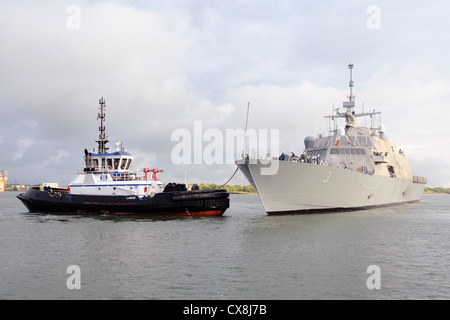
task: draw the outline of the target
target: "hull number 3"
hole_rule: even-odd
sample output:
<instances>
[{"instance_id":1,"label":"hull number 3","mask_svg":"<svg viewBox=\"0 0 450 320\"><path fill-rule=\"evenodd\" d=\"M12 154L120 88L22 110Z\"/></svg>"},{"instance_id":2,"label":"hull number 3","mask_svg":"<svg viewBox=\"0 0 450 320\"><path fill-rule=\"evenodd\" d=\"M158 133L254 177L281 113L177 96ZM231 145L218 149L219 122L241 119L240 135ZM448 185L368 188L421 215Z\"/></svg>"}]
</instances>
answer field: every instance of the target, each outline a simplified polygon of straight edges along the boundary
<instances>
[{"instance_id":1,"label":"hull number 3","mask_svg":"<svg viewBox=\"0 0 450 320\"><path fill-rule=\"evenodd\" d=\"M323 181L324 184L328 183L331 176L332 176L332 172L330 170L329 172L328 170L327 175L326 177Z\"/></svg>"}]
</instances>

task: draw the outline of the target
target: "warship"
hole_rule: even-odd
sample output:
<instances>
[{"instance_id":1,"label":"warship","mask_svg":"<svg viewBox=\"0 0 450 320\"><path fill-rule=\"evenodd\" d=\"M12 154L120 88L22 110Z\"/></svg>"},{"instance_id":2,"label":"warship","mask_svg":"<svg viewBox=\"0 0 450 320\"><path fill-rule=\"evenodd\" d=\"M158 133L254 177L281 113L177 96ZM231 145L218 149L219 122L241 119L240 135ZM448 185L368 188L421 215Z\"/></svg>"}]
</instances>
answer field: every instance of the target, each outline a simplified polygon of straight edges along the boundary
<instances>
[{"instance_id":1,"label":"warship","mask_svg":"<svg viewBox=\"0 0 450 320\"><path fill-rule=\"evenodd\" d=\"M245 152L235 163L257 192L268 215L283 214L356 210L409 203L420 201L427 179L423 177L413 176L404 151L388 140L384 127L381 123L381 112L375 111L356 113L355 108L355 96L353 92L353 64L349 64L350 76L348 101L343 102L343 110L333 108L332 114L325 116L330 123L328 136L309 136L304 139L304 152L299 156L284 153L278 157L251 157ZM357 125L360 117L370 117L370 127ZM380 123L375 123L377 117Z\"/></svg>"},{"instance_id":2,"label":"warship","mask_svg":"<svg viewBox=\"0 0 450 320\"><path fill-rule=\"evenodd\" d=\"M165 186L158 178L158 174L164 172L163 170L146 168L136 171L131 169L134 159L132 155L124 149L120 141L116 141L116 150L111 152L107 146L110 138L106 136L105 125L105 116L106 103L103 97L99 100L99 112L97 117L100 121L98 145L98 149L90 152L85 148L84 167L79 170L76 176L66 188L34 187L17 196L31 212L63 214L112 215L160 215L183 216L222 216L229 206L229 193L223 189L201 190L195 185L189 191L185 184L169 183Z\"/></svg>"}]
</instances>

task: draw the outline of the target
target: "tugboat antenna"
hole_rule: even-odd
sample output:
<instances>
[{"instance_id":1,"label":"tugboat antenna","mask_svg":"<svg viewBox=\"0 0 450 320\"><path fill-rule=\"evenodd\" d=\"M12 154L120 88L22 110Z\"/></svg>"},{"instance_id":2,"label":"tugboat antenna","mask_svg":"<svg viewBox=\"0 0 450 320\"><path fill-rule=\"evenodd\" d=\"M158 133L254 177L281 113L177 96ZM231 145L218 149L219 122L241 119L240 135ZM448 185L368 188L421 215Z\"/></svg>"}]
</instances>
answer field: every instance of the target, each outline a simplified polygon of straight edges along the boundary
<instances>
[{"instance_id":1,"label":"tugboat antenna","mask_svg":"<svg viewBox=\"0 0 450 320\"><path fill-rule=\"evenodd\" d=\"M105 114L106 102L104 98L103 99L103 95L99 101L100 107L99 105L100 112L98 115L98 119L100 119L100 125L99 130L100 132L98 141L96 141L98 144L98 153L100 154L104 154L109 152L109 148L105 146L109 140L105 132L105 127L104 123L105 119Z\"/></svg>"}]
</instances>

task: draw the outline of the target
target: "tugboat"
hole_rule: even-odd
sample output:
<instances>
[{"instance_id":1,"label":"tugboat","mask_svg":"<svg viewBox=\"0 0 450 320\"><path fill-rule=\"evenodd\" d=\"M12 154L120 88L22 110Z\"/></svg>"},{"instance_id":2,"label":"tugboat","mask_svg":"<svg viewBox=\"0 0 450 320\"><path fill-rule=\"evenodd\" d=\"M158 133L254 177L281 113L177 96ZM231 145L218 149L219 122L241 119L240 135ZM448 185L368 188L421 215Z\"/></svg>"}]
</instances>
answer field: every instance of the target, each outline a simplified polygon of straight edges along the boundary
<instances>
[{"instance_id":1,"label":"tugboat","mask_svg":"<svg viewBox=\"0 0 450 320\"><path fill-rule=\"evenodd\" d=\"M357 113L355 109L355 96L353 92L352 64L350 64L349 100L343 103L343 112L339 108L334 110L332 115L325 116L330 122L330 135L309 136L304 139L305 149L299 157L294 154L283 154L279 157L253 158L244 153L235 163L256 190L268 215L357 210L416 202L420 201L427 179L423 177L413 175L404 152L388 139L383 125L375 123L375 118L380 115L379 111ZM358 117L370 117L371 127L358 126ZM345 118L345 126L341 126L337 121Z\"/></svg>"},{"instance_id":2,"label":"tugboat","mask_svg":"<svg viewBox=\"0 0 450 320\"><path fill-rule=\"evenodd\" d=\"M185 184L175 183L169 183L164 186L158 179L158 174L164 170L146 168L139 172L135 172L130 169L134 160L133 156L124 149L120 140L116 144L116 150L112 153L107 146L109 139L106 135L104 122L106 105L104 97L99 100L99 108L98 119L100 119L98 146L97 152L85 150L84 167L77 174L67 188L34 187L17 196L31 212L62 214L111 215L160 215L183 216L221 216L229 206L229 194L225 189L199 190L197 185L193 185L192 190L188 190Z\"/></svg>"}]
</instances>

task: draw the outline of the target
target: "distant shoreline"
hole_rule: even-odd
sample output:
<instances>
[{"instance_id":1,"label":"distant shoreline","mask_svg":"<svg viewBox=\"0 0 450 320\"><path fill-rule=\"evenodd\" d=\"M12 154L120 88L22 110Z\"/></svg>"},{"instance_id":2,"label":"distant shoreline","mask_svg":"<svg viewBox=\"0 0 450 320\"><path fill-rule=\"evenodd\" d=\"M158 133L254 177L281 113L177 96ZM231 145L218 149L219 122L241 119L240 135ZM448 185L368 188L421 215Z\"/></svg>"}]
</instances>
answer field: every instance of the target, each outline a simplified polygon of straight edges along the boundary
<instances>
[{"instance_id":1,"label":"distant shoreline","mask_svg":"<svg viewBox=\"0 0 450 320\"><path fill-rule=\"evenodd\" d=\"M450 193L435 192L425 192L424 190L423 194L436 195L447 195Z\"/></svg>"},{"instance_id":2,"label":"distant shoreline","mask_svg":"<svg viewBox=\"0 0 450 320\"><path fill-rule=\"evenodd\" d=\"M199 189L218 189L218 188L227 190L231 194L257 194L256 190L252 186L248 185L225 185L221 186L214 184L199 184ZM423 193L424 194L429 194L446 195L450 194L450 188L436 187L425 187ZM10 191L25 191L27 187L29 187L32 185L21 185L22 188L12 187L11 185L5 189L5 192Z\"/></svg>"},{"instance_id":3,"label":"distant shoreline","mask_svg":"<svg viewBox=\"0 0 450 320\"><path fill-rule=\"evenodd\" d=\"M221 185L221 186L214 184L198 184L199 189L225 189L228 193L233 194L257 194L256 190L250 185Z\"/></svg>"},{"instance_id":4,"label":"distant shoreline","mask_svg":"<svg viewBox=\"0 0 450 320\"><path fill-rule=\"evenodd\" d=\"M228 192L231 194L252 194L257 195L257 192Z\"/></svg>"},{"instance_id":5,"label":"distant shoreline","mask_svg":"<svg viewBox=\"0 0 450 320\"><path fill-rule=\"evenodd\" d=\"M425 187L423 194L450 194L450 188L434 187L435 188Z\"/></svg>"}]
</instances>

